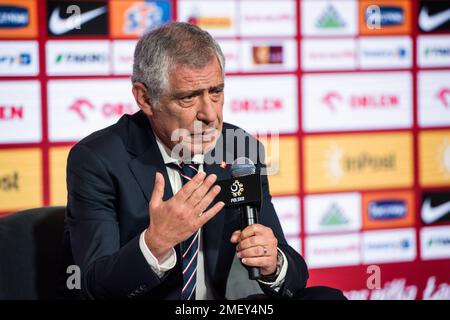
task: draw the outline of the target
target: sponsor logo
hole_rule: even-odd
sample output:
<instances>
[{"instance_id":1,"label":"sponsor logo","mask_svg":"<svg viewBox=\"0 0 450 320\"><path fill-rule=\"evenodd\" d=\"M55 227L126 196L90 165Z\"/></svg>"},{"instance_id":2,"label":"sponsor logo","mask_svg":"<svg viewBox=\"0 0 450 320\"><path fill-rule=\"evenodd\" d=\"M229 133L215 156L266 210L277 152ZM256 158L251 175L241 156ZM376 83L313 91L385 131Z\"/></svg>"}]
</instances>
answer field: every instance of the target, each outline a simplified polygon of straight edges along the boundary
<instances>
[{"instance_id":1,"label":"sponsor logo","mask_svg":"<svg viewBox=\"0 0 450 320\"><path fill-rule=\"evenodd\" d=\"M446 35L422 35L418 37L418 47L417 62L420 67L446 67L450 66L450 36Z\"/></svg>"},{"instance_id":2,"label":"sponsor logo","mask_svg":"<svg viewBox=\"0 0 450 320\"><path fill-rule=\"evenodd\" d=\"M15 6L0 5L0 28L16 28L25 27L29 25L30 18L28 9L23 7Z\"/></svg>"},{"instance_id":3,"label":"sponsor logo","mask_svg":"<svg viewBox=\"0 0 450 320\"><path fill-rule=\"evenodd\" d=\"M418 119L421 127L450 126L450 87L448 84L448 80L450 76L450 71L421 71L418 75Z\"/></svg>"},{"instance_id":4,"label":"sponsor logo","mask_svg":"<svg viewBox=\"0 0 450 320\"><path fill-rule=\"evenodd\" d=\"M366 192L362 194L363 212L363 223L365 229L376 229L413 226L414 220L414 195L412 191L408 191L398 190L400 191L384 192Z\"/></svg>"},{"instance_id":5,"label":"sponsor logo","mask_svg":"<svg viewBox=\"0 0 450 320\"><path fill-rule=\"evenodd\" d=\"M407 229L395 229L379 231L370 231L364 232L363 237L364 248L363 253L363 262L366 263L387 262L410 261L414 260L416 256L415 228L409 228Z\"/></svg>"},{"instance_id":6,"label":"sponsor logo","mask_svg":"<svg viewBox=\"0 0 450 320\"><path fill-rule=\"evenodd\" d=\"M405 217L407 213L407 209L405 201L401 200L386 200L380 201L369 202L368 207L368 213L370 219L379 220L386 220L397 219Z\"/></svg>"},{"instance_id":7,"label":"sponsor logo","mask_svg":"<svg viewBox=\"0 0 450 320\"><path fill-rule=\"evenodd\" d=\"M0 105L0 121L23 120L24 111L24 107L21 105Z\"/></svg>"},{"instance_id":8,"label":"sponsor logo","mask_svg":"<svg viewBox=\"0 0 450 320\"><path fill-rule=\"evenodd\" d=\"M404 24L404 13L403 8L399 7L389 6L380 6L378 12L374 12L374 11L366 9L365 18L366 24L370 24L369 22L378 20L380 24L380 27L387 26L396 26Z\"/></svg>"},{"instance_id":9,"label":"sponsor logo","mask_svg":"<svg viewBox=\"0 0 450 320\"><path fill-rule=\"evenodd\" d=\"M266 98L262 99L241 100L235 99L231 101L231 110L234 112L264 112L273 111L275 112L283 109L282 100L277 98Z\"/></svg>"},{"instance_id":10,"label":"sponsor logo","mask_svg":"<svg viewBox=\"0 0 450 320\"><path fill-rule=\"evenodd\" d=\"M128 103L106 103L99 107L101 115L106 118L115 117L119 117L125 114L129 114L133 113L135 109L132 104ZM78 118L84 122L88 121L88 115L91 113L96 112L96 106L89 100L84 98L80 98L75 100L68 108L68 110L76 114Z\"/></svg>"},{"instance_id":11,"label":"sponsor logo","mask_svg":"<svg viewBox=\"0 0 450 320\"><path fill-rule=\"evenodd\" d=\"M237 3L234 1L221 1L220 4L209 1L179 1L177 4L177 20L187 22L196 25L210 32L212 36L216 37L219 36L238 36L237 26L235 22L237 18L238 9L237 8L238 5L243 6L243 3Z\"/></svg>"},{"instance_id":12,"label":"sponsor logo","mask_svg":"<svg viewBox=\"0 0 450 320\"><path fill-rule=\"evenodd\" d=\"M426 224L432 224L436 222L445 221L450 221L450 192L427 192L423 194L422 200L421 215L422 221Z\"/></svg>"},{"instance_id":13,"label":"sponsor logo","mask_svg":"<svg viewBox=\"0 0 450 320\"><path fill-rule=\"evenodd\" d=\"M360 1L360 14L361 18L360 27L360 33L364 35L367 34L408 34L411 29L411 5L410 1L398 1L394 0L390 1L384 1L381 3L374 3L373 1L365 0Z\"/></svg>"},{"instance_id":14,"label":"sponsor logo","mask_svg":"<svg viewBox=\"0 0 450 320\"><path fill-rule=\"evenodd\" d=\"M211 17L196 15L191 15L187 20L188 23L207 29L215 29L219 28L226 29L231 27L232 23L232 22L231 18L226 16L218 17Z\"/></svg>"},{"instance_id":15,"label":"sponsor logo","mask_svg":"<svg viewBox=\"0 0 450 320\"><path fill-rule=\"evenodd\" d=\"M349 223L349 221L347 217L346 218L343 211L338 205L334 203L325 214L321 220L320 223L321 226L330 226L345 225Z\"/></svg>"},{"instance_id":16,"label":"sponsor logo","mask_svg":"<svg viewBox=\"0 0 450 320\"><path fill-rule=\"evenodd\" d=\"M19 190L19 172L15 171L9 174L2 174L0 177L0 192L20 191Z\"/></svg>"},{"instance_id":17,"label":"sponsor logo","mask_svg":"<svg viewBox=\"0 0 450 320\"><path fill-rule=\"evenodd\" d=\"M398 72L391 72L388 79L380 74L351 74L327 75L309 74L303 76L302 89L303 116L302 118L304 130L308 132L321 131L364 130L384 128L397 128L402 127L407 128L412 125L412 90L411 86L412 78L410 73Z\"/></svg>"},{"instance_id":18,"label":"sponsor logo","mask_svg":"<svg viewBox=\"0 0 450 320\"><path fill-rule=\"evenodd\" d=\"M95 53L84 53L80 54L76 53L61 53L56 56L55 60L55 64L65 63L80 64L84 64L89 63L87 64L96 63L103 63L107 61L108 60L108 56L107 54Z\"/></svg>"},{"instance_id":19,"label":"sponsor logo","mask_svg":"<svg viewBox=\"0 0 450 320\"><path fill-rule=\"evenodd\" d=\"M360 238L358 234L349 234L345 235L310 236L306 238L306 253L305 257L310 268L317 268L338 266L347 265L358 265L361 259L360 252Z\"/></svg>"},{"instance_id":20,"label":"sponsor logo","mask_svg":"<svg viewBox=\"0 0 450 320\"><path fill-rule=\"evenodd\" d=\"M227 95L225 96L224 111L224 117L231 123L244 126L248 132L264 134L268 132L291 133L296 132L298 126L297 115L298 109L297 105L296 88L297 80L295 76L291 75L273 75L269 77L265 76L242 76L234 77L230 76L227 81ZM243 86L246 90L242 91Z\"/></svg>"},{"instance_id":21,"label":"sponsor logo","mask_svg":"<svg viewBox=\"0 0 450 320\"><path fill-rule=\"evenodd\" d=\"M425 32L444 31L448 31L450 28L450 8L449 4L444 1L436 1L432 2L423 2L420 10L418 23L421 31Z\"/></svg>"},{"instance_id":22,"label":"sponsor logo","mask_svg":"<svg viewBox=\"0 0 450 320\"><path fill-rule=\"evenodd\" d=\"M329 39L325 40L319 39L303 39L301 43L302 53L302 68L305 70L331 70L354 69L356 68L356 41L353 39Z\"/></svg>"},{"instance_id":23,"label":"sponsor logo","mask_svg":"<svg viewBox=\"0 0 450 320\"><path fill-rule=\"evenodd\" d=\"M351 36L357 34L357 15L358 1L301 1L301 27L303 35L308 36L320 36L343 35Z\"/></svg>"},{"instance_id":24,"label":"sponsor logo","mask_svg":"<svg viewBox=\"0 0 450 320\"><path fill-rule=\"evenodd\" d=\"M260 1L257 5L257 10L255 10L255 4L248 1L242 1L239 5L239 9L237 10L240 23L240 35L245 37L260 36L266 37L271 36L296 36L296 13L295 2L291 1Z\"/></svg>"},{"instance_id":25,"label":"sponsor logo","mask_svg":"<svg viewBox=\"0 0 450 320\"><path fill-rule=\"evenodd\" d=\"M323 104L327 106L331 111L336 111L338 105L345 104L352 109L380 108L382 109L399 107L400 103L398 95L393 94L369 95L352 95L348 97L348 101L344 101L344 99L339 93L335 92L329 92L324 96L322 100Z\"/></svg>"},{"instance_id":26,"label":"sponsor logo","mask_svg":"<svg viewBox=\"0 0 450 320\"><path fill-rule=\"evenodd\" d=\"M371 37L363 37L359 38L359 59L360 67L364 69L391 68L410 68L412 64L412 38L405 36L391 36L387 37L379 37L375 38Z\"/></svg>"},{"instance_id":27,"label":"sponsor logo","mask_svg":"<svg viewBox=\"0 0 450 320\"><path fill-rule=\"evenodd\" d=\"M450 181L450 132L445 130L439 130L441 131L425 132L421 132L419 135L419 141L420 149L419 147L420 165L420 180L422 186L434 186L447 185Z\"/></svg>"},{"instance_id":28,"label":"sponsor logo","mask_svg":"<svg viewBox=\"0 0 450 320\"><path fill-rule=\"evenodd\" d=\"M296 42L292 39L287 39L283 40L243 40L238 43L234 42L235 48L231 48L232 43L228 41L228 47L225 47L224 53L227 58L227 65L229 60L231 63L231 69L237 69L245 72L286 71L292 71L297 69L297 51Z\"/></svg>"},{"instance_id":29,"label":"sponsor logo","mask_svg":"<svg viewBox=\"0 0 450 320\"><path fill-rule=\"evenodd\" d=\"M128 93L129 85L125 79L105 79L101 80L52 80L48 82L49 135L50 141L76 141L94 131L112 124L121 116L128 113L134 113L137 108L132 96Z\"/></svg>"},{"instance_id":30,"label":"sponsor logo","mask_svg":"<svg viewBox=\"0 0 450 320\"><path fill-rule=\"evenodd\" d=\"M48 32L50 36L71 36L84 35L82 36L104 35L108 35L108 7L106 1L81 2L77 2L75 6L73 2L63 1L48 1L47 7L48 13Z\"/></svg>"},{"instance_id":31,"label":"sponsor logo","mask_svg":"<svg viewBox=\"0 0 450 320\"><path fill-rule=\"evenodd\" d=\"M0 55L0 66L3 65L11 65L16 64L24 66L32 64L31 63L31 55L28 53L23 52L25 53L20 53L16 56L12 55Z\"/></svg>"},{"instance_id":32,"label":"sponsor logo","mask_svg":"<svg viewBox=\"0 0 450 320\"><path fill-rule=\"evenodd\" d=\"M25 38L33 38L37 36L37 1L31 0L16 0L12 1L4 0L0 0L0 38L12 39Z\"/></svg>"},{"instance_id":33,"label":"sponsor logo","mask_svg":"<svg viewBox=\"0 0 450 320\"><path fill-rule=\"evenodd\" d=\"M139 37L145 33L169 21L171 16L171 7L170 2L164 1L114 1L110 3L110 8L111 12L110 17L111 33L113 37L119 37L132 38Z\"/></svg>"},{"instance_id":34,"label":"sponsor logo","mask_svg":"<svg viewBox=\"0 0 450 320\"><path fill-rule=\"evenodd\" d=\"M0 75L9 76L35 76L38 72L38 45L36 41L0 41Z\"/></svg>"},{"instance_id":35,"label":"sponsor logo","mask_svg":"<svg viewBox=\"0 0 450 320\"><path fill-rule=\"evenodd\" d=\"M406 133L353 136L355 135L344 135L331 138L327 136L309 137L305 138L305 184L307 192L361 188L394 187L409 187L412 182L412 164L411 135Z\"/></svg>"},{"instance_id":36,"label":"sponsor logo","mask_svg":"<svg viewBox=\"0 0 450 320\"><path fill-rule=\"evenodd\" d=\"M140 35L153 29L158 27L164 23L168 21L169 3L164 2L160 3L155 2L153 3L137 3L130 7L126 12L124 31L125 34L138 34Z\"/></svg>"},{"instance_id":37,"label":"sponsor logo","mask_svg":"<svg viewBox=\"0 0 450 320\"><path fill-rule=\"evenodd\" d=\"M28 143L39 142L41 138L41 129L40 86L38 81L12 81L0 83L0 143ZM12 92L21 94L11 94Z\"/></svg>"},{"instance_id":38,"label":"sponsor logo","mask_svg":"<svg viewBox=\"0 0 450 320\"><path fill-rule=\"evenodd\" d=\"M283 47L281 46L253 46L252 50L253 58L253 63L257 65L264 64L282 64L283 62Z\"/></svg>"},{"instance_id":39,"label":"sponsor logo","mask_svg":"<svg viewBox=\"0 0 450 320\"><path fill-rule=\"evenodd\" d=\"M47 62L47 73L50 75L82 75L109 74L110 70L110 46L108 41L50 41L46 43L47 54L46 58ZM87 43L90 43L90 49L86 50Z\"/></svg>"},{"instance_id":40,"label":"sponsor logo","mask_svg":"<svg viewBox=\"0 0 450 320\"><path fill-rule=\"evenodd\" d=\"M423 260L440 259L448 259L450 256L450 226L437 226L433 227L425 227L420 230L421 248L421 257Z\"/></svg>"},{"instance_id":41,"label":"sponsor logo","mask_svg":"<svg viewBox=\"0 0 450 320\"><path fill-rule=\"evenodd\" d=\"M337 194L309 195L305 197L305 228L308 233L338 232L347 231L359 231L361 227L361 195L358 193L339 193Z\"/></svg>"},{"instance_id":42,"label":"sponsor logo","mask_svg":"<svg viewBox=\"0 0 450 320\"><path fill-rule=\"evenodd\" d=\"M344 28L346 25L346 23L332 4L329 4L316 23L316 27L320 29L335 29Z\"/></svg>"},{"instance_id":43,"label":"sponsor logo","mask_svg":"<svg viewBox=\"0 0 450 320\"><path fill-rule=\"evenodd\" d=\"M16 149L0 150L0 211L13 211L42 206L42 193L41 150L35 148L29 149Z\"/></svg>"}]
</instances>

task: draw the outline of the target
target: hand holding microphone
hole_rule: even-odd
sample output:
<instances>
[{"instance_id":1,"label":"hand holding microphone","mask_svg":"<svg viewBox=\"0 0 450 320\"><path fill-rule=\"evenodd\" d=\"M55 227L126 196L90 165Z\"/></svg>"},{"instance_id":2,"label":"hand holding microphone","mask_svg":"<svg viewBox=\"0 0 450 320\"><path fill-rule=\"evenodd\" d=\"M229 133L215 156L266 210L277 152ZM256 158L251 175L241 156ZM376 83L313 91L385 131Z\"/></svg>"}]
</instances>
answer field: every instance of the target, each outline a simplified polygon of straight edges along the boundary
<instances>
[{"instance_id":1,"label":"hand holding microphone","mask_svg":"<svg viewBox=\"0 0 450 320\"><path fill-rule=\"evenodd\" d=\"M271 275L276 272L277 264L277 240L273 233L273 230L258 223L259 206L260 198L255 201L239 205L241 217L241 229L234 232L230 240L236 247L238 256L243 264L247 266L250 280L255 280L260 278L260 274L265 275ZM231 168L231 173L234 178L249 176L256 174L256 168L250 159L244 158L240 158L235 160ZM256 186L249 186L260 191L261 185L259 179L255 179Z\"/></svg>"}]
</instances>

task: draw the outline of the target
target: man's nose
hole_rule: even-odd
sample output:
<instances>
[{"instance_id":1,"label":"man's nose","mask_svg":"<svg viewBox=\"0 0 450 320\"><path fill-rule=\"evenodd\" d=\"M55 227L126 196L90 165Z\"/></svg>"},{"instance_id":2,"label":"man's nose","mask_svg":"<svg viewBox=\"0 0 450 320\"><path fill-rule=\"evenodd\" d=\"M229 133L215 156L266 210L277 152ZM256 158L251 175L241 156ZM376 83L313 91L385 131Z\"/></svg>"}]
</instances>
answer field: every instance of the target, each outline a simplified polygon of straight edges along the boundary
<instances>
[{"instance_id":1,"label":"man's nose","mask_svg":"<svg viewBox=\"0 0 450 320\"><path fill-rule=\"evenodd\" d=\"M210 123L215 121L217 117L217 113L215 108L215 104L210 98L208 93L204 94L206 95L201 96L199 109L197 115L197 119L205 123Z\"/></svg>"}]
</instances>

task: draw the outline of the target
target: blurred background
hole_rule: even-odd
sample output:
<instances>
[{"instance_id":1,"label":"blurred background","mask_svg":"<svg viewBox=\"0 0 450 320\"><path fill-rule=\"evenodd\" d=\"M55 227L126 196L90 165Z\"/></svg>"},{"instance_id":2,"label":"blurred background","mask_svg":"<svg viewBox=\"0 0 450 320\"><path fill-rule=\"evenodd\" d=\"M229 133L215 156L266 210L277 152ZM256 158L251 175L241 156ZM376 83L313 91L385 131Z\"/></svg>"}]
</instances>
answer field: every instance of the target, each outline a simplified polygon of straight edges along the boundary
<instances>
[{"instance_id":1,"label":"blurred background","mask_svg":"<svg viewBox=\"0 0 450 320\"><path fill-rule=\"evenodd\" d=\"M271 158L268 144L269 162L280 167L279 173L269 178L273 200L289 243L304 256L310 269L309 285L326 285L341 288L350 299L450 299L450 1L362 0L182 0L160 1L108 0L98 1L0 0L0 216L24 209L66 204L65 168L68 151L72 145L90 133L114 123L124 114L138 111L131 92L130 76L136 39L145 32L170 20L186 21L206 29L219 41L226 57L225 120L258 135L280 131L279 158Z\"/></svg>"}]
</instances>

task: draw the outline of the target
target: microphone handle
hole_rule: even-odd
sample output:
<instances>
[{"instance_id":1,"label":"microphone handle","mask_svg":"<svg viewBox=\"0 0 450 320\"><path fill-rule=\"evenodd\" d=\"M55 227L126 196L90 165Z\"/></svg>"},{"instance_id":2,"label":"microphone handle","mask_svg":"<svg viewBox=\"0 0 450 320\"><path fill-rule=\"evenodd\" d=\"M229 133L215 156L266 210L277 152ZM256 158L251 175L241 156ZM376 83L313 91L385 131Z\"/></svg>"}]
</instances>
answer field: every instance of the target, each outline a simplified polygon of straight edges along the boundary
<instances>
[{"instance_id":1,"label":"microphone handle","mask_svg":"<svg viewBox=\"0 0 450 320\"><path fill-rule=\"evenodd\" d=\"M246 205L242 207L241 208L241 228L242 230L246 227L250 225L258 223L258 212L256 208L256 207L250 205ZM250 281L251 280L256 280L260 278L260 268L258 267L250 267L246 266L246 267L248 271Z\"/></svg>"}]
</instances>

